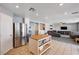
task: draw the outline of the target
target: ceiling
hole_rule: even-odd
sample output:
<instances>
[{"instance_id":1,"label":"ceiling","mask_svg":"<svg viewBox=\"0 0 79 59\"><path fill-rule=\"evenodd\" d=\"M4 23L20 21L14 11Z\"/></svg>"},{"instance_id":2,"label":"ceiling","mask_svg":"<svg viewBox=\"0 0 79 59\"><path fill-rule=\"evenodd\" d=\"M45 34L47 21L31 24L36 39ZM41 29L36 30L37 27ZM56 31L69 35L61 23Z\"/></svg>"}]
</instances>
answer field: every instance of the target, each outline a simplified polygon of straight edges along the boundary
<instances>
[{"instance_id":1,"label":"ceiling","mask_svg":"<svg viewBox=\"0 0 79 59\"><path fill-rule=\"evenodd\" d=\"M74 12L75 12L79 11L79 3L65 3L61 6L59 6L59 3L17 3L19 4L15 3L0 3L0 7L1 6L8 9L9 10L15 14L22 17L28 17L29 15L30 18L39 20L40 19L41 20L42 18L42 20L50 23L57 22L78 22L79 20L79 13L75 14L71 14ZM29 9L30 8L32 8L30 7L35 8L35 11L34 12L30 12ZM16 5L19 5L19 8L16 8Z\"/></svg>"}]
</instances>

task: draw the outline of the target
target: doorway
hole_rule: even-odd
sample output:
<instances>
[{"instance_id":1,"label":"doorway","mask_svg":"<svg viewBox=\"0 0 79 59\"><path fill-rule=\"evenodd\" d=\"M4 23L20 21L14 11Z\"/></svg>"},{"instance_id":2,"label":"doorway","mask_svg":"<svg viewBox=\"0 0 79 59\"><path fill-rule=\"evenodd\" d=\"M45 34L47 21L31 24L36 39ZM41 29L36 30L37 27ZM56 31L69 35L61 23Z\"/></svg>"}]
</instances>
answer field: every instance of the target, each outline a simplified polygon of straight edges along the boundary
<instances>
[{"instance_id":1,"label":"doorway","mask_svg":"<svg viewBox=\"0 0 79 59\"><path fill-rule=\"evenodd\" d=\"M31 30L31 35L38 34L38 29L39 31L38 27L38 23L32 22L30 22Z\"/></svg>"}]
</instances>

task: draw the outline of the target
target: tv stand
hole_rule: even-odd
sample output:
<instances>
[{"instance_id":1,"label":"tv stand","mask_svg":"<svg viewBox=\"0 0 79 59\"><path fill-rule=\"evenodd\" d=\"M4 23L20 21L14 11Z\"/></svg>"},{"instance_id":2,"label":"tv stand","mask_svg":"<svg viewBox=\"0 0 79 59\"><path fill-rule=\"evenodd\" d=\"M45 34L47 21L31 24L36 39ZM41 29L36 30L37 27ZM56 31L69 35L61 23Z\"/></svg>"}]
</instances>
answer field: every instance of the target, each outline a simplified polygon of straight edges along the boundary
<instances>
[{"instance_id":1,"label":"tv stand","mask_svg":"<svg viewBox=\"0 0 79 59\"><path fill-rule=\"evenodd\" d=\"M64 31L56 31L62 35L70 35L71 31L66 31L62 30Z\"/></svg>"},{"instance_id":2,"label":"tv stand","mask_svg":"<svg viewBox=\"0 0 79 59\"><path fill-rule=\"evenodd\" d=\"M70 37L71 31L66 31L62 30L64 31L58 31L56 32L60 33L61 37Z\"/></svg>"}]
</instances>

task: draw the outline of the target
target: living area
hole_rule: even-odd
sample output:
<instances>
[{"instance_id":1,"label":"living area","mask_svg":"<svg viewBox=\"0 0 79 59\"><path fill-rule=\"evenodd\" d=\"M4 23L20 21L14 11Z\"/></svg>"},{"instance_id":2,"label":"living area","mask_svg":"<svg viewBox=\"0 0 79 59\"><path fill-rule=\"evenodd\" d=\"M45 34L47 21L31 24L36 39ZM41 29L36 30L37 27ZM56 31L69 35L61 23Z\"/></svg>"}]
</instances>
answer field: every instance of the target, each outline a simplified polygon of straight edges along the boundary
<instances>
[{"instance_id":1,"label":"living area","mask_svg":"<svg viewBox=\"0 0 79 59\"><path fill-rule=\"evenodd\" d=\"M76 42L77 43L79 35L79 32L78 25L79 27L78 22L74 23L67 23L59 22L61 23L56 23L52 25L51 24L51 29L50 27L51 31L48 31L48 35L49 34L53 37L59 37L57 38L61 37L65 38L69 38Z\"/></svg>"},{"instance_id":2,"label":"living area","mask_svg":"<svg viewBox=\"0 0 79 59\"><path fill-rule=\"evenodd\" d=\"M65 55L79 54L79 43L78 45L79 37L79 10L78 12L79 8L78 9L79 4L78 3L74 4L76 3L44 3L46 4L42 3L38 3L36 4L31 3L27 4L28 3L17 3L19 4L15 3L14 4L12 3L10 4L6 3L2 3L4 4L0 4L0 17L1 15L0 22L0 38L1 36L0 43L1 43L0 48L0 54L3 55L62 55L60 54Z\"/></svg>"}]
</instances>

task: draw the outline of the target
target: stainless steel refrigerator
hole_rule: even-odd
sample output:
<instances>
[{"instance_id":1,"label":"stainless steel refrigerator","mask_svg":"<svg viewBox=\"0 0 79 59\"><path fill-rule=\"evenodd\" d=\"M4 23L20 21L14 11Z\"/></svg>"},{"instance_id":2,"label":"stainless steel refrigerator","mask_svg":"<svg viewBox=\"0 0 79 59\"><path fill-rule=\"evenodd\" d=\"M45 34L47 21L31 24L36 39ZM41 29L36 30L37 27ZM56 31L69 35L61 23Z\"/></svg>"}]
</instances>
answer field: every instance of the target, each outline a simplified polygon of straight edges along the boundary
<instances>
[{"instance_id":1,"label":"stainless steel refrigerator","mask_svg":"<svg viewBox=\"0 0 79 59\"><path fill-rule=\"evenodd\" d=\"M26 45L27 41L27 25L23 23L13 23L13 47L16 48L14 47L19 47L23 45Z\"/></svg>"},{"instance_id":2,"label":"stainless steel refrigerator","mask_svg":"<svg viewBox=\"0 0 79 59\"><path fill-rule=\"evenodd\" d=\"M27 36L27 24L22 23L21 27L22 25L22 45L26 45L27 43L27 39L28 41Z\"/></svg>"}]
</instances>

